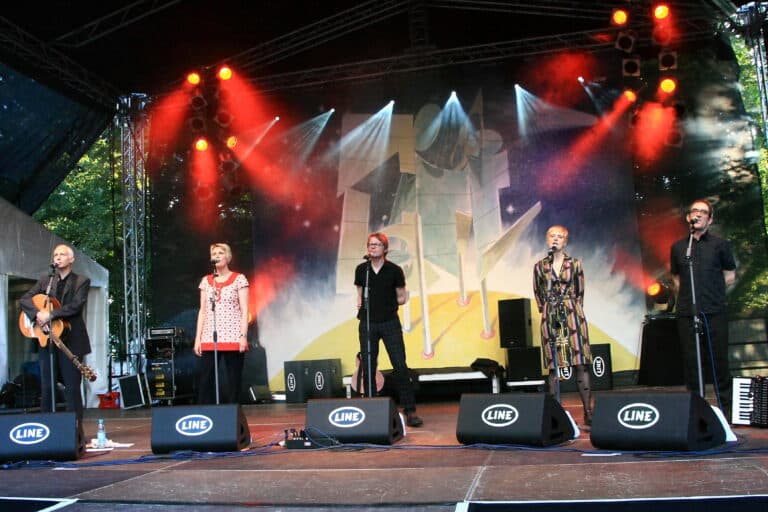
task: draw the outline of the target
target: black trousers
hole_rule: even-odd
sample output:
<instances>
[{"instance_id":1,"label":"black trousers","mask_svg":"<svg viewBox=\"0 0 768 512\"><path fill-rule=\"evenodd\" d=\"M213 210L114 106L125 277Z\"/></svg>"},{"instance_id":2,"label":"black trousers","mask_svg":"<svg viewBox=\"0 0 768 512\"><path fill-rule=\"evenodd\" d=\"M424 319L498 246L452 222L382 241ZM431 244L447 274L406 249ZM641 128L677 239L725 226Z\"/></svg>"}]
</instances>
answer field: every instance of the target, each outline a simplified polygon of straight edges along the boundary
<instances>
[{"instance_id":1,"label":"black trousers","mask_svg":"<svg viewBox=\"0 0 768 512\"><path fill-rule=\"evenodd\" d=\"M398 386L398 393L399 403L404 409L406 413L415 411L415 399L413 383L410 378L410 373L406 363L406 354L400 321L398 317L391 321L371 323L371 334L370 332L372 374L375 375L379 350L379 340L383 341L393 368L393 374ZM365 319L359 322L359 336L363 381L365 383L369 382L367 371L368 338ZM375 385L371 389L376 390Z\"/></svg>"},{"instance_id":2,"label":"black trousers","mask_svg":"<svg viewBox=\"0 0 768 512\"><path fill-rule=\"evenodd\" d=\"M711 370L722 410L729 417L732 398L732 381L729 369L728 348L728 319L726 313L700 315L702 330L700 334L701 360L703 376L707 374L707 367ZM682 350L684 369L684 377L687 388L691 391L698 393L699 389L694 330L692 316L678 316L677 321L678 332ZM710 343L713 350L709 351Z\"/></svg>"},{"instance_id":3,"label":"black trousers","mask_svg":"<svg viewBox=\"0 0 768 512\"><path fill-rule=\"evenodd\" d=\"M244 361L244 353L237 351L218 351L218 360L220 387L220 403L239 403ZM216 393L214 355L214 351L203 351L200 363L198 398L198 404L215 404Z\"/></svg>"},{"instance_id":4,"label":"black trousers","mask_svg":"<svg viewBox=\"0 0 768 512\"><path fill-rule=\"evenodd\" d=\"M41 412L55 412L55 408L52 408L51 395L51 379L49 350L53 350L54 384L57 380L59 375L65 387L66 411L75 412L78 419L83 419L83 405L81 391L82 376L80 372L62 351L58 350L53 343L49 343L47 347L39 351L39 362L41 374ZM82 355L77 358L82 360Z\"/></svg>"}]
</instances>

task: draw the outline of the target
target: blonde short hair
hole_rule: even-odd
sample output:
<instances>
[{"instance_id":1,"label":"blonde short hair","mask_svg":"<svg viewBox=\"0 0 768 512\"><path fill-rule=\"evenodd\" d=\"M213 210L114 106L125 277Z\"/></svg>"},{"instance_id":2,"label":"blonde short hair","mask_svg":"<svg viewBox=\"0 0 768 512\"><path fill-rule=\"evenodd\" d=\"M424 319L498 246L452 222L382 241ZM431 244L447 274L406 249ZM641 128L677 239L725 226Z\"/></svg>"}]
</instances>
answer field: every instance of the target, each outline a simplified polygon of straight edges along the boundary
<instances>
[{"instance_id":1,"label":"blonde short hair","mask_svg":"<svg viewBox=\"0 0 768 512\"><path fill-rule=\"evenodd\" d=\"M227 263L230 263L232 259L232 253L231 249L229 245L225 243L215 243L210 245L209 251L212 252L216 248L220 248L224 250L225 256Z\"/></svg>"},{"instance_id":2,"label":"blonde short hair","mask_svg":"<svg viewBox=\"0 0 768 512\"><path fill-rule=\"evenodd\" d=\"M565 239L568 240L569 234L568 229L565 227L561 225L553 225L547 229L546 233L547 237L551 231L557 229L563 232L564 236Z\"/></svg>"}]
</instances>

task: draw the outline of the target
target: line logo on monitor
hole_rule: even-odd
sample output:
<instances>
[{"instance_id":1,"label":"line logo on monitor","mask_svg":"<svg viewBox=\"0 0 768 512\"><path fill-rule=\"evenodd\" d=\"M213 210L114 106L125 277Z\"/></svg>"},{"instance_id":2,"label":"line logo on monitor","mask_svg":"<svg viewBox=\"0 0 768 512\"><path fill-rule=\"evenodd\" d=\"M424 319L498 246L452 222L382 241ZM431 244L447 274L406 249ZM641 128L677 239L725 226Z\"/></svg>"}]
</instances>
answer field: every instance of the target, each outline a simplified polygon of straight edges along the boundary
<instances>
[{"instance_id":1,"label":"line logo on monitor","mask_svg":"<svg viewBox=\"0 0 768 512\"><path fill-rule=\"evenodd\" d=\"M319 391L323 390L325 386L325 380L324 375L322 371L318 371L315 373L314 380L315 388Z\"/></svg>"},{"instance_id":2,"label":"line logo on monitor","mask_svg":"<svg viewBox=\"0 0 768 512\"><path fill-rule=\"evenodd\" d=\"M10 440L15 443L21 445L31 445L43 442L49 437L51 432L49 427L45 424L32 422L16 425L9 433Z\"/></svg>"},{"instance_id":3,"label":"line logo on monitor","mask_svg":"<svg viewBox=\"0 0 768 512\"><path fill-rule=\"evenodd\" d=\"M602 356L597 356L593 358L592 370L595 376L601 379L604 375L606 370L606 363Z\"/></svg>"},{"instance_id":4,"label":"line logo on monitor","mask_svg":"<svg viewBox=\"0 0 768 512\"><path fill-rule=\"evenodd\" d=\"M213 427L213 421L207 416L200 414L191 414L178 419L175 425L175 428L178 433L185 436L200 436L209 432Z\"/></svg>"},{"instance_id":5,"label":"line logo on monitor","mask_svg":"<svg viewBox=\"0 0 768 512\"><path fill-rule=\"evenodd\" d=\"M626 428L638 430L650 428L656 424L660 418L660 414L657 408L647 403L633 403L625 406L620 409L617 417L620 424Z\"/></svg>"},{"instance_id":6,"label":"line logo on monitor","mask_svg":"<svg viewBox=\"0 0 768 512\"><path fill-rule=\"evenodd\" d=\"M482 411L481 418L483 422L489 426L498 428L509 426L517 421L519 417L519 413L516 408L508 404L495 404L486 408Z\"/></svg>"},{"instance_id":7,"label":"line logo on monitor","mask_svg":"<svg viewBox=\"0 0 768 512\"><path fill-rule=\"evenodd\" d=\"M340 428L350 428L355 427L361 424L365 421L366 415L362 409L350 406L343 406L335 409L331 411L328 417L329 422L333 425Z\"/></svg>"},{"instance_id":8,"label":"line logo on monitor","mask_svg":"<svg viewBox=\"0 0 768 512\"><path fill-rule=\"evenodd\" d=\"M296 378L295 374L291 372L287 375L286 379L287 383L287 387L290 392L294 392L296 389Z\"/></svg>"}]
</instances>

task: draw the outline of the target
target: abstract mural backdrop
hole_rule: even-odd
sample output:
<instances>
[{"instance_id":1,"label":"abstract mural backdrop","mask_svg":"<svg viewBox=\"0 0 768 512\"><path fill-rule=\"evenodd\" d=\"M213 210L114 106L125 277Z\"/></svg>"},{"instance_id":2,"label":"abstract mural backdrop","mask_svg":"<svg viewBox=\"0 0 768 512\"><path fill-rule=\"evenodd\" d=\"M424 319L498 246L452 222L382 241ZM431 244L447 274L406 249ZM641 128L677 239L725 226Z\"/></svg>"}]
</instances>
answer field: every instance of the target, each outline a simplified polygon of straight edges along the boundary
<instances>
[{"instance_id":1,"label":"abstract mural backdrop","mask_svg":"<svg viewBox=\"0 0 768 512\"><path fill-rule=\"evenodd\" d=\"M231 266L250 277L252 311L274 389L281 389L284 360L341 358L345 373L351 373L358 346L353 272L364 254L367 233L383 230L391 239L389 258L404 268L410 297L400 310L410 367L468 367L477 357L505 360L499 341L498 300L532 296L532 267L546 253L545 230L560 223L571 231L567 252L583 260L586 279L585 309L593 343L610 343L614 372L633 372L638 369L643 321L648 313L644 287L665 275L670 243L686 234L682 210L693 198L706 197L716 203L716 230L734 240L740 263L739 280L731 301L733 316L756 314L747 307L751 279L765 266L765 238L761 223L762 200L752 154L751 132L738 94L736 65L724 42L714 41L686 53L687 64L679 73L680 90L673 99L654 97L652 83L636 89L636 101L627 98L619 57L614 54L566 54L496 66L474 66L393 77L369 84L339 84L322 89L269 98L259 93L257 83L226 94L214 90L181 93L174 104L157 102L152 114L149 168L152 178L152 323L182 325L191 333L198 305L197 282L208 269L208 243L229 241L236 256ZM206 116L206 110L186 106L189 94L203 94L212 111L205 134L216 141L235 133L239 145L210 157L209 171L190 147L198 133L190 130L189 115ZM534 344L539 344L538 313L532 300ZM223 124L215 116L224 109L230 116Z\"/></svg>"}]
</instances>

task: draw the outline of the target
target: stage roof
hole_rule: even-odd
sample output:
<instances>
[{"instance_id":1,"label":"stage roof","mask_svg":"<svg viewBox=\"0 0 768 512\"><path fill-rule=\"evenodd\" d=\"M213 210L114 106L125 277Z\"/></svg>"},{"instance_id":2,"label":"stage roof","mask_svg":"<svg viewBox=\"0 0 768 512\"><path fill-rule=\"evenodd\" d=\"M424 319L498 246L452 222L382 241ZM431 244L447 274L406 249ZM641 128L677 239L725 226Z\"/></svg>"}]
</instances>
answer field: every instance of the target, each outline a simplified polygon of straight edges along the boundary
<instances>
[{"instance_id":1,"label":"stage roof","mask_svg":"<svg viewBox=\"0 0 768 512\"><path fill-rule=\"evenodd\" d=\"M468 63L481 47L484 60L511 58L522 49L535 53L542 41L558 41L567 46L573 34L584 34L588 41L592 31L610 29L609 17L613 7L630 6L647 17L649 2L614 0L574 1L561 0L499 1L475 0L268 1L208 0L163 0L13 2L5 6L0 17L0 60L6 91L0 90L2 103L32 102L5 112L6 121L0 120L0 152L10 156L0 159L0 194L27 212L33 212L69 171L115 112L116 97L130 93L163 94L192 69L228 62L255 81L273 89L284 87L286 74L295 85L297 78L291 73L329 67L322 76L306 83L333 81L333 67L390 58L409 58L418 54L440 66L451 63L434 52L455 50ZM726 0L670 1L669 3L711 21L713 29L736 7ZM491 43L522 41L496 53ZM44 84L39 96L24 92ZM44 133L51 126L59 130L55 136ZM61 116L76 117L77 122L62 121ZM24 123L6 116L14 111Z\"/></svg>"}]
</instances>

